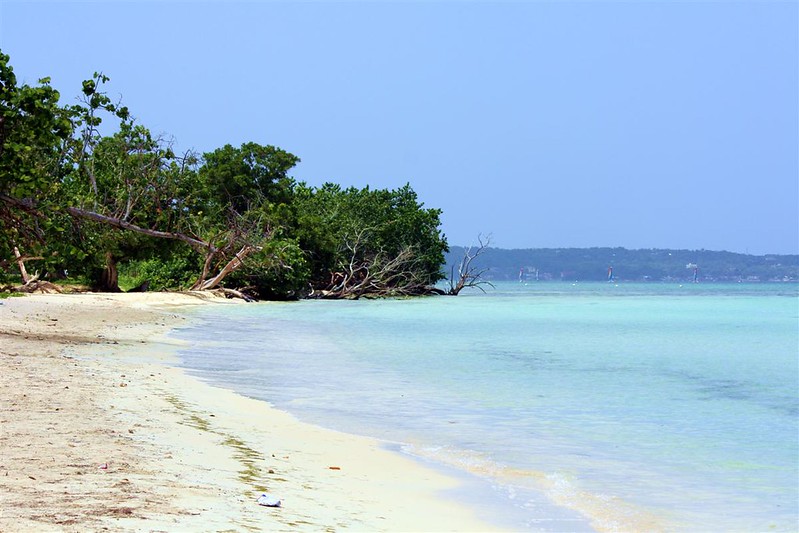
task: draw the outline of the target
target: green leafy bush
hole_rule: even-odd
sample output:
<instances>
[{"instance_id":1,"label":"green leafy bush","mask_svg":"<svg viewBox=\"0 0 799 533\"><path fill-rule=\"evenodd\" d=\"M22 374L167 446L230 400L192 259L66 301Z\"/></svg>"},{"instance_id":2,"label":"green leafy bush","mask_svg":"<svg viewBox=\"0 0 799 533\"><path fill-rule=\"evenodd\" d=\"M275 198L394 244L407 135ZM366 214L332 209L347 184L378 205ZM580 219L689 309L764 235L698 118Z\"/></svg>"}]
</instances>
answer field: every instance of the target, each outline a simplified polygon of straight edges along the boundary
<instances>
[{"instance_id":1,"label":"green leafy bush","mask_svg":"<svg viewBox=\"0 0 799 533\"><path fill-rule=\"evenodd\" d=\"M249 261L239 270L233 273L225 279L225 285L242 288L254 294L260 299L279 300L287 300L300 298L307 293L310 276L309 264L304 253L299 246L296 240L286 239L274 239L266 242L262 250Z\"/></svg>"},{"instance_id":2,"label":"green leafy bush","mask_svg":"<svg viewBox=\"0 0 799 533\"><path fill-rule=\"evenodd\" d=\"M184 255L173 255L164 259L157 257L151 257L146 259L130 261L121 265L119 270L120 278L120 285L129 290L149 281L148 290L152 291L188 289L194 282L198 269L195 260Z\"/></svg>"}]
</instances>

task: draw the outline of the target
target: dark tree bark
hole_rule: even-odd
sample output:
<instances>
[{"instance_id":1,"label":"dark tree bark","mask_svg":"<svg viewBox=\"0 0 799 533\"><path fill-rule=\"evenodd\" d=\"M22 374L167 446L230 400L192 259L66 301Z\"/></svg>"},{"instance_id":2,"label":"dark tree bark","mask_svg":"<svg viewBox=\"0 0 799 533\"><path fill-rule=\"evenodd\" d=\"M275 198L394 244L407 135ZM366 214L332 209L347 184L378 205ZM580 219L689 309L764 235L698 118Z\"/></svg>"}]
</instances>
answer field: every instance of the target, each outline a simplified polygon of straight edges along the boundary
<instances>
[{"instance_id":1,"label":"dark tree bark","mask_svg":"<svg viewBox=\"0 0 799 533\"><path fill-rule=\"evenodd\" d=\"M116 261L112 253L108 252L106 254L106 265L101 275L98 290L105 292L121 292L118 283L118 273Z\"/></svg>"}]
</instances>

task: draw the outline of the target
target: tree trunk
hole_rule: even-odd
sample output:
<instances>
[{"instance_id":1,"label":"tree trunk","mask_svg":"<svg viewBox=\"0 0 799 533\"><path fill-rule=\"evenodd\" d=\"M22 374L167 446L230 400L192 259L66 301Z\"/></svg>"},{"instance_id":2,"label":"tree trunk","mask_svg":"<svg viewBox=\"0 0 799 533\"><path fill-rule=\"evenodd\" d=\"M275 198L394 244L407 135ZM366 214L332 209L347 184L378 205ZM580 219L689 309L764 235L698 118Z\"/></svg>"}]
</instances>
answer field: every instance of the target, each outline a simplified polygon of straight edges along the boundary
<instances>
[{"instance_id":1,"label":"tree trunk","mask_svg":"<svg viewBox=\"0 0 799 533\"><path fill-rule=\"evenodd\" d=\"M13 250L20 272L23 285L27 284L29 282L30 278L25 267L23 258L19 251L18 247L14 245Z\"/></svg>"},{"instance_id":2,"label":"tree trunk","mask_svg":"<svg viewBox=\"0 0 799 533\"><path fill-rule=\"evenodd\" d=\"M206 253L202 271L199 277L196 282L192 285L191 290L201 290L201 288L206 281L211 265L216 254L217 253L209 249Z\"/></svg>"},{"instance_id":3,"label":"tree trunk","mask_svg":"<svg viewBox=\"0 0 799 533\"><path fill-rule=\"evenodd\" d=\"M245 258L249 255L258 250L258 248L253 246L245 245L220 271L218 274L211 279L203 281L202 279L198 280L192 288L192 290L209 290L217 287L226 276L240 267L243 263Z\"/></svg>"},{"instance_id":4,"label":"tree trunk","mask_svg":"<svg viewBox=\"0 0 799 533\"><path fill-rule=\"evenodd\" d=\"M106 266L101 276L99 289L103 292L121 292L118 283L118 274L116 260L110 252L106 252Z\"/></svg>"}]
</instances>

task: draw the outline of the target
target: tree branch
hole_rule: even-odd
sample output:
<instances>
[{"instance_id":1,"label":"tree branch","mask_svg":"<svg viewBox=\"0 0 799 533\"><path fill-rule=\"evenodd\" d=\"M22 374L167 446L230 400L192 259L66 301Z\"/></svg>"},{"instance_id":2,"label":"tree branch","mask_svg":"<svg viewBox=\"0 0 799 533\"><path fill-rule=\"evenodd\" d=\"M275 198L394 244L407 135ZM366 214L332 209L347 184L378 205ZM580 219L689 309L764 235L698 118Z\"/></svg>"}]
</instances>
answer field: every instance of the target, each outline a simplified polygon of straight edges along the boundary
<instances>
[{"instance_id":1,"label":"tree branch","mask_svg":"<svg viewBox=\"0 0 799 533\"><path fill-rule=\"evenodd\" d=\"M484 268L479 270L472 266L472 262L486 251L490 244L491 240L491 235L485 237L478 235L479 246L473 251L473 246L466 249L458 267L458 281L454 280L454 266L452 267L451 274L449 281L450 288L446 292L447 295L458 295L465 287L474 287L484 292L483 285L494 286L490 282L482 279L482 277L488 269Z\"/></svg>"},{"instance_id":2,"label":"tree branch","mask_svg":"<svg viewBox=\"0 0 799 533\"><path fill-rule=\"evenodd\" d=\"M91 211L75 207L67 207L66 211L73 216L90 220L114 227L128 230L154 237L182 241L197 249L204 249L215 252L216 248L209 242L205 242L181 233L166 232L144 228L117 218L104 215Z\"/></svg>"}]
</instances>

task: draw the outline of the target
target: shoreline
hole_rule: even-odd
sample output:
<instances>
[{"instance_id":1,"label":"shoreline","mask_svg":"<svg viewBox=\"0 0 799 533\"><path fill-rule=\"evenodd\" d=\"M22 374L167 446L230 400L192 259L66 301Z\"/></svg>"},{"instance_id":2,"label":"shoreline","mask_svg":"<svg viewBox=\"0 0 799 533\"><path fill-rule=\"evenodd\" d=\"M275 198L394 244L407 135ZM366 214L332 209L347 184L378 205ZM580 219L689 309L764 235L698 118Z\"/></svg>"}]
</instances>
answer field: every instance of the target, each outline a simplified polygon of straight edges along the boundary
<instances>
[{"instance_id":1,"label":"shoreline","mask_svg":"<svg viewBox=\"0 0 799 533\"><path fill-rule=\"evenodd\" d=\"M262 402L204 383L172 365L179 342L165 336L186 320L180 309L210 303L236 305L227 300L183 293L39 295L0 300L0 358L4 367L0 388L8 402L0 412L0 530L102 529L162 531L179 529L318 530L322 529L475 531L498 530L498 526L478 520L473 509L444 498L444 492L458 489L458 480L387 449L380 441L312 426ZM282 508L261 507L254 501L264 491L282 500Z\"/></svg>"}]
</instances>

